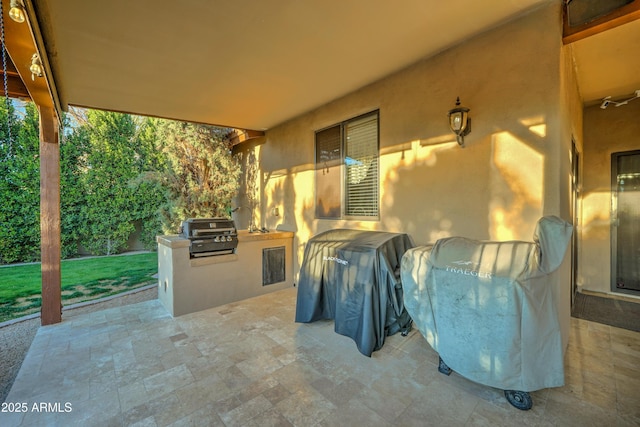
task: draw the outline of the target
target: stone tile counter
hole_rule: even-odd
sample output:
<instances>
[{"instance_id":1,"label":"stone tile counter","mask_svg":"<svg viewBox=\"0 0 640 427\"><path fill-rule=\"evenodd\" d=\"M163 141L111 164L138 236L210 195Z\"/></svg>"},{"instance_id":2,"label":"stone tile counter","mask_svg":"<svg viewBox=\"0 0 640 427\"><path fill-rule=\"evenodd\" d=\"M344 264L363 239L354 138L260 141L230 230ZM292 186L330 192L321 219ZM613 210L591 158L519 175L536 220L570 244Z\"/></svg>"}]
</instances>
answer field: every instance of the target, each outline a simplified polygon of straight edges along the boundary
<instances>
[{"instance_id":1,"label":"stone tile counter","mask_svg":"<svg viewBox=\"0 0 640 427\"><path fill-rule=\"evenodd\" d=\"M205 257L190 258L189 249L189 239L176 235L157 236L158 250L158 299L174 317L261 295L293 286L292 257L293 232L275 231L264 233L239 230L237 253Z\"/></svg>"}]
</instances>

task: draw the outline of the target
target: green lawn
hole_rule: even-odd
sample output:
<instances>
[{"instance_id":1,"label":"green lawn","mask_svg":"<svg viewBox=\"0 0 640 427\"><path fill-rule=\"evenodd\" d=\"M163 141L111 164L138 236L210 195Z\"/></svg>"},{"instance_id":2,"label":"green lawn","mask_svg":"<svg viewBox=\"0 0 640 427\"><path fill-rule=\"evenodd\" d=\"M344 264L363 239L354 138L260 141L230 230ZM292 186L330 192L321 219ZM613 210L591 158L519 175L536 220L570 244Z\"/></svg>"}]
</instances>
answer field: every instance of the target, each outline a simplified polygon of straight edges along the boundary
<instances>
[{"instance_id":1,"label":"green lawn","mask_svg":"<svg viewBox=\"0 0 640 427\"><path fill-rule=\"evenodd\" d=\"M139 254L101 257L61 261L62 297L64 305L93 299L115 294L139 287L154 283L153 275L157 273L157 253L143 253ZM6 266L0 268L0 322L39 311L41 303L41 275L40 264L31 264L16 266Z\"/></svg>"}]
</instances>

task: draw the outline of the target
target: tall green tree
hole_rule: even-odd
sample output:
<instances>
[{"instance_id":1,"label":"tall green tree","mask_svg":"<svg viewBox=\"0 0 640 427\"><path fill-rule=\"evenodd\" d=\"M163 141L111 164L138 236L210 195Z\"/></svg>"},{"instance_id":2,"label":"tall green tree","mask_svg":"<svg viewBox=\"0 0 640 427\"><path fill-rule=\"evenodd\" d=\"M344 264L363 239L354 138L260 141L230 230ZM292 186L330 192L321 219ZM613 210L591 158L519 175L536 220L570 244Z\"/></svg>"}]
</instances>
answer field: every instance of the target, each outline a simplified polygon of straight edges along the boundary
<instances>
[{"instance_id":1,"label":"tall green tree","mask_svg":"<svg viewBox=\"0 0 640 427\"><path fill-rule=\"evenodd\" d=\"M0 225L0 263L32 261L38 260L40 256L40 236L39 205L40 199L39 182L39 145L38 114L35 105L31 103L25 104L23 118L19 119L12 103L8 105L3 98L0 107Z\"/></svg>"},{"instance_id":2,"label":"tall green tree","mask_svg":"<svg viewBox=\"0 0 640 427\"><path fill-rule=\"evenodd\" d=\"M61 171L60 184L61 236L61 249L63 258L67 258L77 256L79 252L79 243L83 235L84 222L83 217L83 208L85 204L85 192L83 175L87 168L86 161L89 148L89 126L71 126L69 117L65 117L64 127L65 131L62 135L60 146L60 167Z\"/></svg>"},{"instance_id":3,"label":"tall green tree","mask_svg":"<svg viewBox=\"0 0 640 427\"><path fill-rule=\"evenodd\" d=\"M136 230L140 232L138 238L149 249L155 248L155 236L164 231L175 232L181 221L189 217L218 216L227 215L237 190L240 168L225 141L228 129L132 116L124 114L100 111L83 110L65 118L60 143L61 229L62 257L76 256L80 246L96 255L117 253L127 248L129 240ZM40 258L39 189L39 140L37 107L29 102L18 115L13 104L1 103L0 109L0 263L34 261Z\"/></svg>"},{"instance_id":4,"label":"tall green tree","mask_svg":"<svg viewBox=\"0 0 640 427\"><path fill-rule=\"evenodd\" d=\"M176 233L182 220L194 217L210 217L225 216L229 214L232 200L238 190L240 171L239 161L232 155L226 139L229 129L197 124L163 120L157 120L156 125L157 142L166 159L165 168L161 176L161 182L168 191L168 201L162 210L163 228L166 233Z\"/></svg>"},{"instance_id":5,"label":"tall green tree","mask_svg":"<svg viewBox=\"0 0 640 427\"><path fill-rule=\"evenodd\" d=\"M125 114L91 110L87 114L88 138L89 148L86 155L86 169L82 175L83 187L85 191L82 212L84 228L80 243L93 254L114 254L126 249L128 239L135 230L136 221L144 222L157 214L162 195L159 187L143 182L137 179L156 158L148 152L149 144L139 135L146 119L138 121L132 116Z\"/></svg>"},{"instance_id":6,"label":"tall green tree","mask_svg":"<svg viewBox=\"0 0 640 427\"><path fill-rule=\"evenodd\" d=\"M162 233L161 207L166 204L167 192L160 181L147 178L165 169L166 165L166 159L162 151L156 148L156 121L146 118L139 118L138 125L138 144L136 164L137 177L130 182L130 186L133 190L136 203L133 210L134 218L140 226L140 233L139 240L148 249L156 248L156 236Z\"/></svg>"}]
</instances>

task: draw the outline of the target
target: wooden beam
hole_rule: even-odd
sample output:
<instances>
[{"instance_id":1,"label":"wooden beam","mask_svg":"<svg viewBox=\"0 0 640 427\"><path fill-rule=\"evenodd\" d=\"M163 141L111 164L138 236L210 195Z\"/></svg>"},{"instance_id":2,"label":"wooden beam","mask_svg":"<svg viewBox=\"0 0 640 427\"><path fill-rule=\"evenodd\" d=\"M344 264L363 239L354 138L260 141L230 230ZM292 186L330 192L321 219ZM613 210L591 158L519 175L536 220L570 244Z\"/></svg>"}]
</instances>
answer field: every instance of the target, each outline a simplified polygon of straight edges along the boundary
<instances>
[{"instance_id":1,"label":"wooden beam","mask_svg":"<svg viewBox=\"0 0 640 427\"><path fill-rule=\"evenodd\" d=\"M30 69L32 57L36 52L45 66L48 62L44 46L38 46L35 33L39 34L37 22L33 22L29 19L22 23L18 23L9 18L10 0L2 0L3 6L6 50L17 72L28 91L29 96L37 106L55 107L57 115L61 114L61 109L57 99L53 78L46 65L44 76L32 78ZM29 0L24 0L28 14L33 9Z\"/></svg>"},{"instance_id":2,"label":"wooden beam","mask_svg":"<svg viewBox=\"0 0 640 427\"><path fill-rule=\"evenodd\" d=\"M3 7L3 20L5 27L5 47L13 67L7 67L7 76L12 79L10 96L30 97L39 108L40 146L40 206L42 286L41 325L47 325L61 322L61 234L60 211L60 174L58 122L61 111L54 82L49 68L46 54L37 23L33 17L33 8L29 0L23 0L30 18L19 24L8 17L10 0L1 0ZM44 77L32 76L30 68L34 53L39 55L45 69ZM14 80L21 80L22 89Z\"/></svg>"},{"instance_id":3,"label":"wooden beam","mask_svg":"<svg viewBox=\"0 0 640 427\"><path fill-rule=\"evenodd\" d=\"M6 66L7 88L8 96L14 98L24 98L31 99L27 89L22 80L10 57L7 52L6 58L7 60ZM4 79L4 70L0 69L0 79ZM2 95L4 95L4 91L2 91Z\"/></svg>"},{"instance_id":4,"label":"wooden beam","mask_svg":"<svg viewBox=\"0 0 640 427\"><path fill-rule=\"evenodd\" d=\"M7 87L8 97L13 98L30 99L30 96L28 90L19 77L7 76ZM0 78L3 78L1 71L0 73ZM4 91L2 91L2 95L4 96Z\"/></svg>"},{"instance_id":5,"label":"wooden beam","mask_svg":"<svg viewBox=\"0 0 640 427\"><path fill-rule=\"evenodd\" d=\"M251 139L258 138L265 136L265 132L261 131L245 129L234 129L227 137L229 145L234 146L241 143L245 142Z\"/></svg>"},{"instance_id":6,"label":"wooden beam","mask_svg":"<svg viewBox=\"0 0 640 427\"><path fill-rule=\"evenodd\" d=\"M605 31L638 19L640 19L640 0L636 0L631 3L625 5L608 14L585 24L579 26L571 27L568 21L568 14L567 9L569 6L565 4L563 8L563 44L569 44L588 37Z\"/></svg>"},{"instance_id":7,"label":"wooden beam","mask_svg":"<svg viewBox=\"0 0 640 427\"><path fill-rule=\"evenodd\" d=\"M50 107L39 106L40 128L40 203L42 291L41 324L47 325L61 322L62 306L61 301L61 236L60 213L60 176L58 120L54 108Z\"/></svg>"}]
</instances>

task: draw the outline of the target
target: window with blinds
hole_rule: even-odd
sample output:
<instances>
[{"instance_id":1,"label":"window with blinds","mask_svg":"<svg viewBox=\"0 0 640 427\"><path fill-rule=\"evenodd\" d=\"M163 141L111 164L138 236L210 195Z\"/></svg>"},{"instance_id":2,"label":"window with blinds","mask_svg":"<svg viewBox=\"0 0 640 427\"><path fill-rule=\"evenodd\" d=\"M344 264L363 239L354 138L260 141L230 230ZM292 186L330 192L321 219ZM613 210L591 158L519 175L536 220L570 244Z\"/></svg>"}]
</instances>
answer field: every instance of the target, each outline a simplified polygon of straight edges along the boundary
<instances>
[{"instance_id":1,"label":"window with blinds","mask_svg":"<svg viewBox=\"0 0 640 427\"><path fill-rule=\"evenodd\" d=\"M342 153L342 133L341 126L337 125L316 133L316 218L340 218L341 214L341 175Z\"/></svg>"},{"instance_id":2,"label":"window with blinds","mask_svg":"<svg viewBox=\"0 0 640 427\"><path fill-rule=\"evenodd\" d=\"M316 218L330 218L377 219L379 215L379 160L378 111L343 122L321 131L316 132Z\"/></svg>"}]
</instances>

